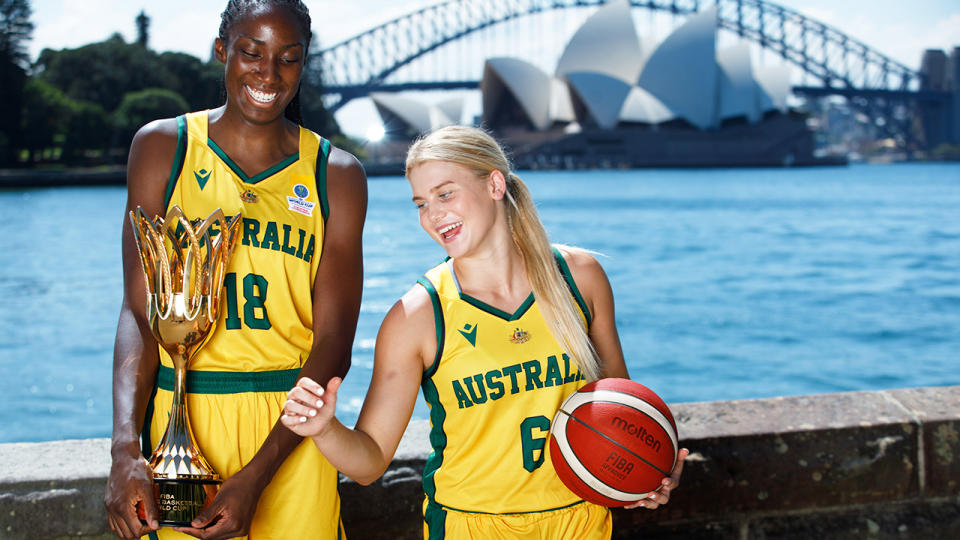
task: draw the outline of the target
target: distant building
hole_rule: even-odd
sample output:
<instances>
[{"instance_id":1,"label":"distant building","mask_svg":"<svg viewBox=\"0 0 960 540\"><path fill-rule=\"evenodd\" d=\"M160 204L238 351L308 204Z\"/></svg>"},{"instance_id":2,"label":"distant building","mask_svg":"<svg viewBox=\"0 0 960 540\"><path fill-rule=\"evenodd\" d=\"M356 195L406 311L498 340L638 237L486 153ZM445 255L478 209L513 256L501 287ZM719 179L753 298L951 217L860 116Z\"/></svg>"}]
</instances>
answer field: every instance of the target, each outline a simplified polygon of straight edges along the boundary
<instances>
[{"instance_id":1,"label":"distant building","mask_svg":"<svg viewBox=\"0 0 960 540\"><path fill-rule=\"evenodd\" d=\"M619 0L602 5L575 33L563 50L553 75L520 58L505 57L487 59L480 87L482 94L482 123L507 142L519 167L592 167L798 165L815 163L813 137L805 118L788 110L789 71L782 67L756 69L752 64L749 46L745 43L717 49L717 12L714 6L692 15L659 44L646 43L636 32L628 0ZM416 108L373 97L385 122L412 116L403 112ZM406 120L409 131L419 131L441 115L421 110L417 122Z\"/></svg>"},{"instance_id":2,"label":"distant building","mask_svg":"<svg viewBox=\"0 0 960 540\"><path fill-rule=\"evenodd\" d=\"M942 144L960 144L960 47L955 47L948 56L943 50L928 50L923 53L920 70L923 76L922 91L947 94L949 99L933 100L923 100L920 110L920 118L925 145L930 149Z\"/></svg>"},{"instance_id":3,"label":"distant building","mask_svg":"<svg viewBox=\"0 0 960 540\"><path fill-rule=\"evenodd\" d=\"M550 76L526 61L513 58L494 58L487 61L482 82L484 123L496 129L520 127L544 131L560 125L578 124L571 129L595 127L608 130L633 124L656 125L678 120L700 130L718 129L728 120L758 124L769 111L786 112L786 99L790 88L788 72L782 68L753 70L748 44L742 43L720 50L716 49L717 15L715 7L690 16L685 23L657 46L643 44L635 29L626 0L605 4L581 26L564 49L554 74Z\"/></svg>"},{"instance_id":4,"label":"distant building","mask_svg":"<svg viewBox=\"0 0 960 540\"><path fill-rule=\"evenodd\" d=\"M389 135L393 138L413 138L420 134L445 126L459 123L462 113L463 103L461 98L455 98L436 105L430 105L391 93L371 93L370 96L378 112Z\"/></svg>"}]
</instances>

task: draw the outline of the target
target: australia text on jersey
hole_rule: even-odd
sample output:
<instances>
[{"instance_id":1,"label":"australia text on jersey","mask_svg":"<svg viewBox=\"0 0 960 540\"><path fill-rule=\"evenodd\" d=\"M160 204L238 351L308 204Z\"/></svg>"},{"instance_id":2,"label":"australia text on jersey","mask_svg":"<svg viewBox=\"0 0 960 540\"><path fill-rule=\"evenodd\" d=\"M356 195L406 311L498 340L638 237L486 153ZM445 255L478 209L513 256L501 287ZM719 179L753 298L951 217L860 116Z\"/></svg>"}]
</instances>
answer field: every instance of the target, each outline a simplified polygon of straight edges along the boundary
<instances>
[{"instance_id":1,"label":"australia text on jersey","mask_svg":"<svg viewBox=\"0 0 960 540\"><path fill-rule=\"evenodd\" d=\"M243 229L241 243L246 246L283 252L310 263L315 251L315 234L307 232L300 228L294 233L291 224L280 224L279 229L277 222L267 221L264 227L259 220L248 218L243 218ZM211 236L219 235L219 228L214 224L210 224ZM181 234L183 230L182 224L177 223L177 235ZM228 222L233 216L227 216Z\"/></svg>"},{"instance_id":2,"label":"australia text on jersey","mask_svg":"<svg viewBox=\"0 0 960 540\"><path fill-rule=\"evenodd\" d=\"M503 367L452 381L452 387L460 409L486 403L489 400L498 400L508 392L507 383L509 383L509 394L516 394L522 391L528 391L555 386L586 379L578 370L571 372L570 358L565 354L561 354L565 369L561 372L557 356L551 355L546 358L546 369L544 373L544 361L536 359Z\"/></svg>"}]
</instances>

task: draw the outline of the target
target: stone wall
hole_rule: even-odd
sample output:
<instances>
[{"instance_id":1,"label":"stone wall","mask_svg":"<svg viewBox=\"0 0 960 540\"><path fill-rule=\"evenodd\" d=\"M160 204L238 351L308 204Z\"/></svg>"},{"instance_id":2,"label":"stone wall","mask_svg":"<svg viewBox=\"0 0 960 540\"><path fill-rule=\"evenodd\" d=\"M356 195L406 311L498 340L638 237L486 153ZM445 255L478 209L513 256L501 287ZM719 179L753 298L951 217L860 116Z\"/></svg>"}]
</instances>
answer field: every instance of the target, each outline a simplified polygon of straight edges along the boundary
<instances>
[{"instance_id":1,"label":"stone wall","mask_svg":"<svg viewBox=\"0 0 960 540\"><path fill-rule=\"evenodd\" d=\"M661 539L714 538L727 539L960 538L960 386L954 386L672 405L683 445L691 449L681 484L669 505L657 510L614 511L615 539L654 537ZM102 502L109 461L109 440L95 440L0 444L0 539L110 538ZM412 539L421 537L421 473L428 450L428 423L412 422L388 472L374 484L365 488L345 479L341 482L343 516L348 535L352 539Z\"/></svg>"}]
</instances>

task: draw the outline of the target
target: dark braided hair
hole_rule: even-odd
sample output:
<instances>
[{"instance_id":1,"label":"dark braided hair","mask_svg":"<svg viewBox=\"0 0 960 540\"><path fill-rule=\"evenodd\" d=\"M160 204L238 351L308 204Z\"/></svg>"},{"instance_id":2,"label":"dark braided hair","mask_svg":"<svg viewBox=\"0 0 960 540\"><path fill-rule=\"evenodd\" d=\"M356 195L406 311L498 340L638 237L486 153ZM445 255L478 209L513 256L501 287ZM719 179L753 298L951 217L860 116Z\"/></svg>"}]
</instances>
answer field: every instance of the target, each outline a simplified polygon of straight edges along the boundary
<instances>
[{"instance_id":1,"label":"dark braided hair","mask_svg":"<svg viewBox=\"0 0 960 540\"><path fill-rule=\"evenodd\" d=\"M225 9L221 14L221 21L218 36L225 44L229 43L228 39L230 30L236 22L253 12L275 6L285 7L293 13L299 24L301 32L306 36L308 50L312 34L311 29L311 18L308 9L302 0L229 0ZM284 112L284 116L296 124L302 124L302 117L300 105L300 87Z\"/></svg>"}]
</instances>

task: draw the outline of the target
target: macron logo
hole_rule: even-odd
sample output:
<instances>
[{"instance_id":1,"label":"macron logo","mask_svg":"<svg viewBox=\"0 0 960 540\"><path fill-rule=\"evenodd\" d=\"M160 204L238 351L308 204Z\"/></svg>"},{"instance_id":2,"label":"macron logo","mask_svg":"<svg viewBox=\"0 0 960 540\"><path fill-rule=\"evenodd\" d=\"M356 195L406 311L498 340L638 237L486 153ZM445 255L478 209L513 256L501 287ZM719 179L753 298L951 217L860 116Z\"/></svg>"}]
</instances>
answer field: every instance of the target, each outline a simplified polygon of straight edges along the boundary
<instances>
[{"instance_id":1,"label":"macron logo","mask_svg":"<svg viewBox=\"0 0 960 540\"><path fill-rule=\"evenodd\" d=\"M476 341L477 325L466 324L463 329L458 330L472 346L476 347Z\"/></svg>"},{"instance_id":2,"label":"macron logo","mask_svg":"<svg viewBox=\"0 0 960 540\"><path fill-rule=\"evenodd\" d=\"M205 186L211 175L212 171L206 171L205 169L201 169L198 171L194 171L195 177L201 190L202 191Z\"/></svg>"}]
</instances>

